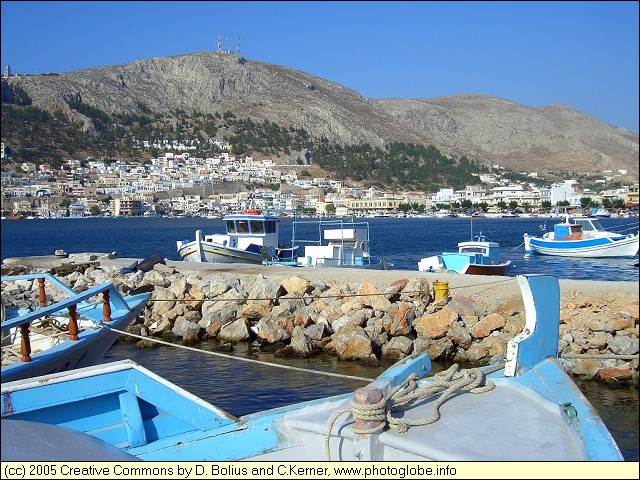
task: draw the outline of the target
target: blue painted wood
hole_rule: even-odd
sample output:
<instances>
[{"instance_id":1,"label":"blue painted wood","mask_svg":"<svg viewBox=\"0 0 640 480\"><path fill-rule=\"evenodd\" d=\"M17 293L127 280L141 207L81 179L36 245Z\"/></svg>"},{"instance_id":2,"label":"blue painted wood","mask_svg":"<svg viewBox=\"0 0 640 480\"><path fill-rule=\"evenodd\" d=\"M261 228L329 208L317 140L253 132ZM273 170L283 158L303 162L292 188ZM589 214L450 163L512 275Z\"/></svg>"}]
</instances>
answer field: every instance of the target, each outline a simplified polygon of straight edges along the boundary
<instances>
[{"instance_id":1,"label":"blue painted wood","mask_svg":"<svg viewBox=\"0 0 640 480\"><path fill-rule=\"evenodd\" d=\"M414 373L420 378L426 376L432 369L429 355L411 355L413 356L406 357L387 369L377 379L391 379L392 386L396 386L400 384L410 375Z\"/></svg>"},{"instance_id":2,"label":"blue painted wood","mask_svg":"<svg viewBox=\"0 0 640 480\"><path fill-rule=\"evenodd\" d=\"M50 282L57 288L67 293L69 297L30 312L24 309L15 313L2 322L2 331L6 332L37 320L52 316L69 316L68 307L76 306L76 313L81 317L92 321L96 326L82 330L75 341L63 341L52 347L33 354L29 362L15 362L2 368L3 381L8 381L74 369L92 364L98 361L116 340L119 334L109 329L124 329L144 307L148 299L148 294L134 295L124 298L112 282L107 282L80 293L76 292L50 273L2 276L2 282L45 279L45 290ZM104 323L102 292L109 292L109 302L111 310L111 322ZM96 303L87 300L100 295Z\"/></svg>"},{"instance_id":3,"label":"blue painted wood","mask_svg":"<svg viewBox=\"0 0 640 480\"><path fill-rule=\"evenodd\" d=\"M519 275L517 279L522 293L526 314L525 327L521 333L508 343L507 350L507 364L505 368L505 375L512 376L522 373L548 357L558 357L560 288L557 278L549 275Z\"/></svg>"},{"instance_id":4,"label":"blue painted wood","mask_svg":"<svg viewBox=\"0 0 640 480\"><path fill-rule=\"evenodd\" d=\"M531 389L554 404L565 416L568 426L576 432L577 437L582 440L587 458L592 461L604 461L618 458L622 459L622 455L613 438L601 418L564 370L555 359L547 358L525 373L516 377L515 381ZM576 415L574 419L571 407L575 410Z\"/></svg>"},{"instance_id":5,"label":"blue painted wood","mask_svg":"<svg viewBox=\"0 0 640 480\"><path fill-rule=\"evenodd\" d=\"M104 283L80 293L71 290L73 296L50 305L42 307L24 315L4 321L1 325L3 331L23 325L45 316L53 316L62 312L69 307L78 304L105 291L109 291L111 304L117 309L124 310L129 310L129 306L112 283ZM95 308L95 306L103 304L88 305L84 304L79 308ZM2 281L16 280L16 277L2 277ZM33 275L26 275L30 277Z\"/></svg>"},{"instance_id":6,"label":"blue painted wood","mask_svg":"<svg viewBox=\"0 0 640 480\"><path fill-rule=\"evenodd\" d=\"M147 444L147 440L142 417L137 397L133 394L129 392L124 392L118 396L123 425L126 432L128 442L130 446L135 447Z\"/></svg>"},{"instance_id":7,"label":"blue painted wood","mask_svg":"<svg viewBox=\"0 0 640 480\"><path fill-rule=\"evenodd\" d=\"M18 279L23 280L36 280L42 278L56 285L56 287L67 293L74 296L77 292L56 277L49 273L35 273L33 274L24 274L12 276L2 276L1 279L2 282L6 282Z\"/></svg>"}]
</instances>

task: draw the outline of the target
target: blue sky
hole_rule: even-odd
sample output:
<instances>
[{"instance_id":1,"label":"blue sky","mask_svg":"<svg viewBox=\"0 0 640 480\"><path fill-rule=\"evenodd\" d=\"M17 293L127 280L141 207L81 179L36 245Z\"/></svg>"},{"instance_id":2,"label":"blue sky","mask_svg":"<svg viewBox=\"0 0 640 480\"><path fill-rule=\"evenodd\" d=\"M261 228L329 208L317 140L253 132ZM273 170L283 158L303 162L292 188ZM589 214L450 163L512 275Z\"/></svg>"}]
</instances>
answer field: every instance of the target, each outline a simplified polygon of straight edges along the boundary
<instances>
[{"instance_id":1,"label":"blue sky","mask_svg":"<svg viewBox=\"0 0 640 480\"><path fill-rule=\"evenodd\" d=\"M121 64L144 58L171 56L216 49L218 32L222 39L222 48L235 51L239 35L241 53L246 59L276 64L315 75L340 84L370 98L428 98L467 93L492 95L532 107L563 103L612 125L638 133L639 111L639 2L401 2L265 2L113 1L97 2L1 1L1 44L2 72L8 63L14 73L62 72L93 67Z\"/></svg>"}]
</instances>

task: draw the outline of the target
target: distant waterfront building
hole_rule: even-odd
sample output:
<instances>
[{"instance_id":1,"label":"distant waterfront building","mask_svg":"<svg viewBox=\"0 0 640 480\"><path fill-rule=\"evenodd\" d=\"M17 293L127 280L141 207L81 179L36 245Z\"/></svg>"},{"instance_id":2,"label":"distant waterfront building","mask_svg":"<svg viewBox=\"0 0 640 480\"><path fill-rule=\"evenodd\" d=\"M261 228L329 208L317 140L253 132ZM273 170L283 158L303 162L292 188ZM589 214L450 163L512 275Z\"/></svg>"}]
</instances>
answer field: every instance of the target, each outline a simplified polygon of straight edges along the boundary
<instances>
[{"instance_id":1,"label":"distant waterfront building","mask_svg":"<svg viewBox=\"0 0 640 480\"><path fill-rule=\"evenodd\" d=\"M567 201L571 204L571 199L576 196L575 185L578 183L574 180L566 180L561 183L556 183L552 184L551 189L551 194L550 199L552 206L556 206L560 202Z\"/></svg>"},{"instance_id":2,"label":"distant waterfront building","mask_svg":"<svg viewBox=\"0 0 640 480\"><path fill-rule=\"evenodd\" d=\"M115 199L114 212L115 216L141 216L143 213L143 204L141 200L127 199Z\"/></svg>"}]
</instances>

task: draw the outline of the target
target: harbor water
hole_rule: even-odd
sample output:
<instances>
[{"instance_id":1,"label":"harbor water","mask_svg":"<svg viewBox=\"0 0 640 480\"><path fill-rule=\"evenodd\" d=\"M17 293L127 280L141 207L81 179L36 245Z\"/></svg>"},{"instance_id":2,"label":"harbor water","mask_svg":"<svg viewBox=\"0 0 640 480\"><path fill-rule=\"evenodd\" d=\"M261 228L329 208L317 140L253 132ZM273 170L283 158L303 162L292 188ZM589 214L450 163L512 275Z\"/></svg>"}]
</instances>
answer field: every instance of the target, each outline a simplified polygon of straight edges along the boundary
<instances>
[{"instance_id":1,"label":"harbor water","mask_svg":"<svg viewBox=\"0 0 640 480\"><path fill-rule=\"evenodd\" d=\"M372 379L389 365L364 366L354 362L337 361L335 357L326 355L309 359L280 359L261 349L258 343L238 343L229 354L236 358L227 358L211 354L218 346L215 341L202 344L200 350L189 350L162 345L150 350L138 349L132 342L120 341L107 353L104 362L129 358L236 416L324 396L350 392L364 384L360 380L322 376L319 372L326 371ZM523 233L536 234L552 228L557 219L519 218L502 219L436 218L366 218L370 225L371 253L388 261L394 270L416 270L419 258L456 250L457 242L464 241L481 232L487 239L500 243L502 258L512 260L511 275L530 273L549 273L561 279L638 282L638 258L632 259L572 259L524 254ZM197 228L206 233L223 232L223 221L200 218L143 218L110 218L2 220L1 237L1 258L49 255L60 249L68 253L101 252L117 252L117 256L140 260L156 253L169 260L177 260L176 241L194 238ZM595 381L575 381L610 429L626 460L639 461L638 386L624 386L614 389ZM618 231L637 231L638 219L604 219L600 222L608 229ZM309 370L302 372L242 362L243 357L286 366L290 365ZM285 243L291 239L292 219L282 219L281 238ZM434 364L435 372L449 366Z\"/></svg>"}]
</instances>

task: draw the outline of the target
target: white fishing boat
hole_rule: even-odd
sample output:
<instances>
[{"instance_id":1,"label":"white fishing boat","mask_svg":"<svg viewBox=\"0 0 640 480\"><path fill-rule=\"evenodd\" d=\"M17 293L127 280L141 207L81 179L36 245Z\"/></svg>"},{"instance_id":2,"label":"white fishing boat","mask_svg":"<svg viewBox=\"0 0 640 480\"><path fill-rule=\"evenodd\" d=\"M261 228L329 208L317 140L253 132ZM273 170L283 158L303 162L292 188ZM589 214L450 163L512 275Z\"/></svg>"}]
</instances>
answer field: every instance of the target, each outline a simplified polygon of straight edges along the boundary
<instances>
[{"instance_id":1,"label":"white fishing boat","mask_svg":"<svg viewBox=\"0 0 640 480\"><path fill-rule=\"evenodd\" d=\"M93 461L123 459L157 461L228 461L293 462L316 461L435 461L439 462L496 461L623 461L623 456L601 418L558 361L560 290L557 278L545 275L518 276L526 311L525 329L508 343L506 361L461 371L457 364L430 377L431 364L428 353L404 358L366 386L352 392L236 417L128 360L2 384L2 460Z\"/></svg>"},{"instance_id":2,"label":"white fishing boat","mask_svg":"<svg viewBox=\"0 0 640 480\"><path fill-rule=\"evenodd\" d=\"M375 269L389 270L389 265L385 259L372 256L370 250L371 244L369 223L365 221L358 222L346 220L321 220L294 220L292 227L292 237L291 244L293 248L290 253L276 252L273 248L267 251L265 258L265 264L275 264L295 266L316 267L320 268L325 267Z\"/></svg>"},{"instance_id":3,"label":"white fishing boat","mask_svg":"<svg viewBox=\"0 0 640 480\"><path fill-rule=\"evenodd\" d=\"M195 240L189 240L177 241L177 253L181 260L191 262L237 263L262 264L264 259L263 255L264 249L273 248L277 256L291 255L290 247L280 246L279 241L280 233L279 218L265 214L258 210L247 209L241 214L232 214L223 216L226 232L203 235L202 230L196 230Z\"/></svg>"},{"instance_id":4,"label":"white fishing boat","mask_svg":"<svg viewBox=\"0 0 640 480\"><path fill-rule=\"evenodd\" d=\"M553 231L545 233L541 236L535 236L524 233L524 243L525 253L571 257L598 258L612 257L625 258L632 258L637 255L639 248L639 238L636 226L636 233L623 234L607 231L600 223L598 219L591 217L577 217L573 218L567 215L564 221L554 225Z\"/></svg>"}]
</instances>

